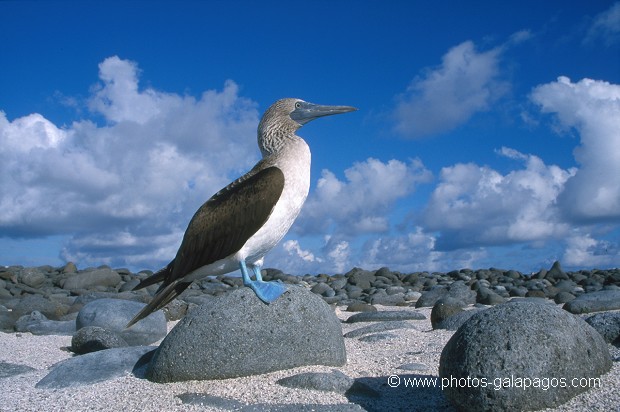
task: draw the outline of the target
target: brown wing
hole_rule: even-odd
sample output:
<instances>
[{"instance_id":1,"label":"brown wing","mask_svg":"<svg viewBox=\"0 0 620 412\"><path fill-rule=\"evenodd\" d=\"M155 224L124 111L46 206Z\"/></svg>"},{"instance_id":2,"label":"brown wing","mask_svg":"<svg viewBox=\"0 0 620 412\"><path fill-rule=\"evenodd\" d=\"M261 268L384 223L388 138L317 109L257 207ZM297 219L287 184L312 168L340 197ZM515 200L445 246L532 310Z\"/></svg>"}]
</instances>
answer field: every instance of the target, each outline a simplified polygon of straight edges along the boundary
<instances>
[{"instance_id":1,"label":"brown wing","mask_svg":"<svg viewBox=\"0 0 620 412\"><path fill-rule=\"evenodd\" d=\"M268 219L281 195L284 187L284 176L281 170L274 165L258 171L260 164L250 172L218 192L199 208L191 219L176 257L163 269L143 281L133 289L136 290L163 281L152 301L129 322L128 327L164 306L189 286L191 282L183 282L182 278L196 269L232 255L242 248L247 240L259 230Z\"/></svg>"},{"instance_id":2,"label":"brown wing","mask_svg":"<svg viewBox=\"0 0 620 412\"><path fill-rule=\"evenodd\" d=\"M241 249L248 239L258 231L268 219L281 195L284 187L284 175L279 168L272 166L240 179L234 182L216 194L199 208L191 220L185 233L182 243L176 256L172 273L172 279L178 279L205 265L210 264L227 257Z\"/></svg>"}]
</instances>

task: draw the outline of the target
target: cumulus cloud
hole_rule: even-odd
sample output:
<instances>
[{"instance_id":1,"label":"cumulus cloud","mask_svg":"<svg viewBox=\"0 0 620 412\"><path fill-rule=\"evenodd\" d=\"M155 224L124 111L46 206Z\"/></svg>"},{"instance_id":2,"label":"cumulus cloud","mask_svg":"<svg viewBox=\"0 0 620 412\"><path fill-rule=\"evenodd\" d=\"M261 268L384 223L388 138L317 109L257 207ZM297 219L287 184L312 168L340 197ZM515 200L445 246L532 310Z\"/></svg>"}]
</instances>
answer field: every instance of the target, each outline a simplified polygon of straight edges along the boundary
<instances>
[{"instance_id":1,"label":"cumulus cloud","mask_svg":"<svg viewBox=\"0 0 620 412\"><path fill-rule=\"evenodd\" d=\"M370 157L366 161L356 163L344 171L345 180L340 180L331 170L324 170L288 236L290 240L286 241L269 256L269 262L282 262L291 270L297 273L340 272L347 270L353 265L360 265L363 261L361 239L392 231L391 214L396 204L414 192L417 185L430 181L432 176L419 159L412 159L407 163L394 159L384 162ZM303 248L302 241L308 245Z\"/></svg>"},{"instance_id":2,"label":"cumulus cloud","mask_svg":"<svg viewBox=\"0 0 620 412\"><path fill-rule=\"evenodd\" d=\"M443 56L441 65L428 71L422 76L414 79L400 98L394 114L397 132L408 138L417 138L445 132L453 129L463 124L472 117L475 113L488 110L492 104L507 92L509 88L508 83L500 79L500 57L504 47L499 47L486 51L478 51L472 41L466 41L452 48ZM528 37L523 34L514 38L511 42L519 42Z\"/></svg>"},{"instance_id":3,"label":"cumulus cloud","mask_svg":"<svg viewBox=\"0 0 620 412\"><path fill-rule=\"evenodd\" d=\"M258 160L255 136L258 119L257 104L239 96L237 84L229 80L222 89L205 91L199 98L140 88L138 64L111 56L99 65L99 80L87 104L102 125L85 118L66 127L57 126L38 113L10 120L0 111L0 169L0 210L0 228L3 235L14 237L34 237L50 235L73 235L63 252L65 258L86 263L144 264L153 267L153 256L163 261L173 257L189 218L204 200Z\"/></svg>"},{"instance_id":4,"label":"cumulus cloud","mask_svg":"<svg viewBox=\"0 0 620 412\"><path fill-rule=\"evenodd\" d=\"M504 175L486 166L479 166L473 163L461 164L443 168L440 174L439 183L433 192L421 219L426 230L442 232L437 241L437 250L448 250L474 246L490 246L518 242L527 242L556 237L566 232L567 226L558 220L555 201L568 179L575 174L575 170L564 170L554 165L547 165L537 156L524 154L509 148L502 148L498 153L503 156L523 163L525 167L510 172Z\"/></svg>"},{"instance_id":5,"label":"cumulus cloud","mask_svg":"<svg viewBox=\"0 0 620 412\"><path fill-rule=\"evenodd\" d=\"M441 265L442 252L435 251L435 236L424 232L423 228L417 226L414 231L408 234L393 236L383 236L369 240L364 244L362 256L363 256L362 267L397 267L401 270L414 271L437 270Z\"/></svg>"},{"instance_id":6,"label":"cumulus cloud","mask_svg":"<svg viewBox=\"0 0 620 412\"><path fill-rule=\"evenodd\" d=\"M542 112L554 114L560 130L576 129L578 133L581 145L574 150L574 156L580 166L578 171L566 182L566 188L557 201L567 217L574 222L619 221L620 212L620 86L606 82L587 79L574 83L566 77L560 77L557 81L536 87L531 96L532 100L541 107Z\"/></svg>"},{"instance_id":7,"label":"cumulus cloud","mask_svg":"<svg viewBox=\"0 0 620 412\"><path fill-rule=\"evenodd\" d=\"M596 16L588 30L587 34L584 40L585 43L590 43L602 40L606 46L609 46L620 43L620 2L616 2L607 10Z\"/></svg>"},{"instance_id":8,"label":"cumulus cloud","mask_svg":"<svg viewBox=\"0 0 620 412\"><path fill-rule=\"evenodd\" d=\"M573 265L583 267L601 268L612 267L620 265L620 249L618 243L606 240L594 239L590 233L581 234L579 229L567 239L567 245L562 260L567 266Z\"/></svg>"},{"instance_id":9,"label":"cumulus cloud","mask_svg":"<svg viewBox=\"0 0 620 412\"><path fill-rule=\"evenodd\" d=\"M323 170L315 189L310 195L294 228L295 232L301 235L310 234L331 233L350 236L384 232L389 229L388 213L396 201L409 195L414 191L417 184L431 180L431 174L418 159L411 160L408 164L394 159L384 162L370 157L366 161L357 163L344 171L345 181L338 179L334 173L328 170Z\"/></svg>"}]
</instances>

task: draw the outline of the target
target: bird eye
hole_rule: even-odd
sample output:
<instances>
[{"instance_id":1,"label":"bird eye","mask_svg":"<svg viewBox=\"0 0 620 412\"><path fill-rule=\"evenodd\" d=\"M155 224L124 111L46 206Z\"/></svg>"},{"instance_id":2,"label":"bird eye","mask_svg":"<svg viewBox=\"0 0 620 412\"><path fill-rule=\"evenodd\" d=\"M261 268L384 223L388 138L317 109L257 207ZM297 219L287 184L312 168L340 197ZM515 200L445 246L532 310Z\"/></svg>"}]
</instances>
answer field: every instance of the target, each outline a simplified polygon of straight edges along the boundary
<instances>
[{"instance_id":1,"label":"bird eye","mask_svg":"<svg viewBox=\"0 0 620 412\"><path fill-rule=\"evenodd\" d=\"M301 103L300 102L296 102L295 104L295 108L299 108L301 107Z\"/></svg>"}]
</instances>

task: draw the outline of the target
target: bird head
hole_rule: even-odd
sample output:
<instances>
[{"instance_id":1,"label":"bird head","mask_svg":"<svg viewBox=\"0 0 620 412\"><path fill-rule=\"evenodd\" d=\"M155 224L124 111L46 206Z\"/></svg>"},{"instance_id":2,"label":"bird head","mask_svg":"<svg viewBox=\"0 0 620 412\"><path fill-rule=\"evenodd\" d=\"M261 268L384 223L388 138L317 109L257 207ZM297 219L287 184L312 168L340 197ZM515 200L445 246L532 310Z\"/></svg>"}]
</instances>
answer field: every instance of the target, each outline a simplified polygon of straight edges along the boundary
<instances>
[{"instance_id":1,"label":"bird head","mask_svg":"<svg viewBox=\"0 0 620 412\"><path fill-rule=\"evenodd\" d=\"M345 113L357 110L356 108L348 106L331 106L314 104L300 99L292 98L285 98L277 101L268 108L260 122L258 129L258 137L259 145L263 154L276 152L286 142L287 138L293 138L297 130L307 123L317 118L336 114Z\"/></svg>"}]
</instances>

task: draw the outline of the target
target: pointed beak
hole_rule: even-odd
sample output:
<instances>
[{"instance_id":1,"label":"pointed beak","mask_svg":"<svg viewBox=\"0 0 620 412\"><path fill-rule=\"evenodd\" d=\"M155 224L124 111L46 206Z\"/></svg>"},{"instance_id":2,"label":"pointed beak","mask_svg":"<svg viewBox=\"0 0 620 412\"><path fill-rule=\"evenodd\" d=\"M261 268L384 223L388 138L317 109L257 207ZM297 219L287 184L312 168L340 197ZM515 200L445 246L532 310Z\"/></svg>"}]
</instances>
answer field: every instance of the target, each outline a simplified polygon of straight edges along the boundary
<instances>
[{"instance_id":1,"label":"pointed beak","mask_svg":"<svg viewBox=\"0 0 620 412\"><path fill-rule=\"evenodd\" d=\"M331 106L319 105L307 102L300 101L296 103L296 108L290 115L290 117L302 126L311 121L317 118L332 115L356 111L357 108L346 106Z\"/></svg>"}]
</instances>

